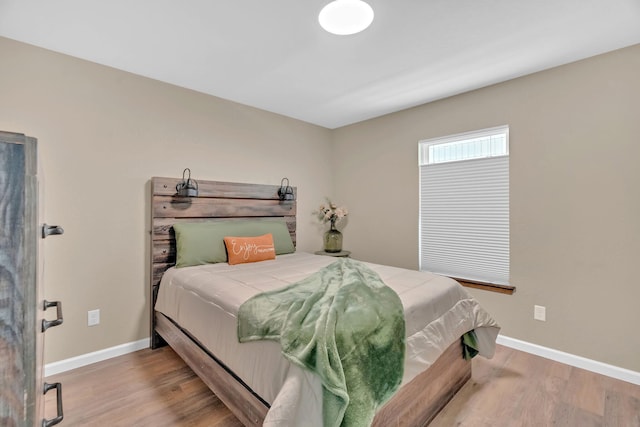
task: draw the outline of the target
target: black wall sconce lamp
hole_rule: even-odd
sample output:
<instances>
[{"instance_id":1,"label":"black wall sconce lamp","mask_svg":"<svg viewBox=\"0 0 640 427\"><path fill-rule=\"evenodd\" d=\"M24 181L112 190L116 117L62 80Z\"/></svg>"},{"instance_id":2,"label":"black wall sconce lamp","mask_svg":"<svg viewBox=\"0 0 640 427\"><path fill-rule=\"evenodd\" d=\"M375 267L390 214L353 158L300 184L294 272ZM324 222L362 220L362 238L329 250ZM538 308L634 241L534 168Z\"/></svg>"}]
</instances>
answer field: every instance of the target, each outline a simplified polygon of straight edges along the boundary
<instances>
[{"instance_id":1,"label":"black wall sconce lamp","mask_svg":"<svg viewBox=\"0 0 640 427\"><path fill-rule=\"evenodd\" d=\"M198 197L198 182L191 178L191 172L189 168L185 168L183 172L183 180L176 185L176 190L178 195L184 197ZM187 178L185 180L185 176L188 172Z\"/></svg>"},{"instance_id":2,"label":"black wall sconce lamp","mask_svg":"<svg viewBox=\"0 0 640 427\"><path fill-rule=\"evenodd\" d=\"M289 185L289 181L286 177L282 179L280 188L278 190L278 194L280 201L285 202L289 202L294 200L295 198L292 187ZM286 181L286 186L285 183L285 179Z\"/></svg>"}]
</instances>

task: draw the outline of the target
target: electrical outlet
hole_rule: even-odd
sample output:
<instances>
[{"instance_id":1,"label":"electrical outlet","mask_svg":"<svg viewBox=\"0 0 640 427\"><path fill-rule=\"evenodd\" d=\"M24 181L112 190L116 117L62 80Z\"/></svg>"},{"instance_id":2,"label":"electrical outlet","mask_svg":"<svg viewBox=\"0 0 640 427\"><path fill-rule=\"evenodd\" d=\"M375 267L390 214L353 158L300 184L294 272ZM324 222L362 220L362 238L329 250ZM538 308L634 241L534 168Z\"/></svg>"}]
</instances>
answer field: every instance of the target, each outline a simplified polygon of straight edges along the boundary
<instances>
[{"instance_id":1,"label":"electrical outlet","mask_svg":"<svg viewBox=\"0 0 640 427\"><path fill-rule=\"evenodd\" d=\"M100 311L101 310L98 309L94 310L88 311L88 326L94 326L99 324L100 322Z\"/></svg>"},{"instance_id":2,"label":"electrical outlet","mask_svg":"<svg viewBox=\"0 0 640 427\"><path fill-rule=\"evenodd\" d=\"M542 306L534 305L534 319L537 320L542 321L546 321L546 307Z\"/></svg>"}]
</instances>

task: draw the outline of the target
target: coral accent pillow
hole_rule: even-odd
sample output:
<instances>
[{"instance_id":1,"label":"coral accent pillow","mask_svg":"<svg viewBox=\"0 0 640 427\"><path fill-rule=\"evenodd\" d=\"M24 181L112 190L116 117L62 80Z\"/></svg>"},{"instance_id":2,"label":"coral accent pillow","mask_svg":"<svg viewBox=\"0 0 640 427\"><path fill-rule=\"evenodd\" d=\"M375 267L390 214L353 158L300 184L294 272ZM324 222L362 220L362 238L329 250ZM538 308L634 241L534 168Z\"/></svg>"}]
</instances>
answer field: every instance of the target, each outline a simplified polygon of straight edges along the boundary
<instances>
[{"instance_id":1,"label":"coral accent pillow","mask_svg":"<svg viewBox=\"0 0 640 427\"><path fill-rule=\"evenodd\" d=\"M224 237L224 242L226 247L228 258L228 263L231 265L275 259L276 255L273 240L273 235L271 233L260 236L252 237L234 237L230 236Z\"/></svg>"}]
</instances>

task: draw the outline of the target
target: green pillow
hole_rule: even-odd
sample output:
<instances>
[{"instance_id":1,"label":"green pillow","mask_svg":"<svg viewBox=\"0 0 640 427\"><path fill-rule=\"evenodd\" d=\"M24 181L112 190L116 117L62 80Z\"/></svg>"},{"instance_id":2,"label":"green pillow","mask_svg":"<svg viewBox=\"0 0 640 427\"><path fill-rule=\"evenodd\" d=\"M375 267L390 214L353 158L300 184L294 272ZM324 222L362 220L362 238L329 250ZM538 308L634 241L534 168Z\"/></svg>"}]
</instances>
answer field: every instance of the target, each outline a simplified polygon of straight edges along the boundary
<instances>
[{"instance_id":1,"label":"green pillow","mask_svg":"<svg viewBox=\"0 0 640 427\"><path fill-rule=\"evenodd\" d=\"M175 232L177 256L176 268L212 263L227 262L227 254L223 239L227 236L250 237L272 233L276 255L291 253L296 251L286 224L283 220L273 219L265 220L238 220L185 223L178 223L173 226Z\"/></svg>"}]
</instances>

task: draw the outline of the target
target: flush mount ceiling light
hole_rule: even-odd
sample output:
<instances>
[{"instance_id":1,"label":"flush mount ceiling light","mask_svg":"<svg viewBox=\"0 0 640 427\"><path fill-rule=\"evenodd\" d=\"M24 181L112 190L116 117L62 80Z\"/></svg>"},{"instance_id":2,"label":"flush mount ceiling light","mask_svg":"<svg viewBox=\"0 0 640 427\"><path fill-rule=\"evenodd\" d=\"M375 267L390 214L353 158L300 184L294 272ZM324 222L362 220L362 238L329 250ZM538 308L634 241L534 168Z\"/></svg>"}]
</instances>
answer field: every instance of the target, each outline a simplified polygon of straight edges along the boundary
<instances>
[{"instance_id":1,"label":"flush mount ceiling light","mask_svg":"<svg viewBox=\"0 0 640 427\"><path fill-rule=\"evenodd\" d=\"M363 1L359 0L334 0L323 8L319 15L319 22L323 29L333 34L340 35L348 35L360 32L367 28L372 22L374 18L374 12L370 5Z\"/></svg>"}]
</instances>

